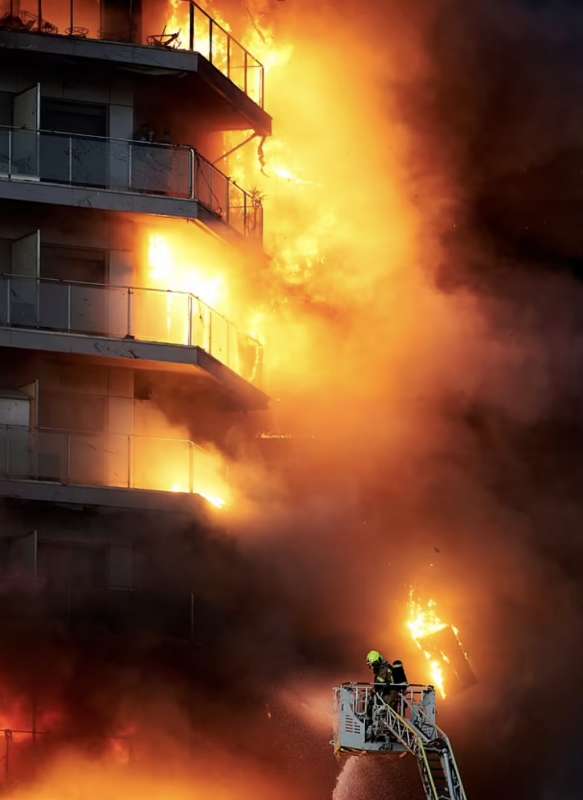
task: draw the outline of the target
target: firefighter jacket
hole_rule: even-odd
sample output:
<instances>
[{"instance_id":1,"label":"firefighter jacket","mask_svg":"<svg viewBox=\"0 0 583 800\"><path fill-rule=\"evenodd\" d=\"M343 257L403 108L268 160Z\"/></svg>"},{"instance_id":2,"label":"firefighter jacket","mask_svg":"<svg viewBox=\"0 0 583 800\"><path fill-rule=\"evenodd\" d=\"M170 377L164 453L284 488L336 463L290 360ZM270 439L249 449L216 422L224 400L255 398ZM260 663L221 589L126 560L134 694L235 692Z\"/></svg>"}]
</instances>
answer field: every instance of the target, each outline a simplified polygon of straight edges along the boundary
<instances>
[{"instance_id":1,"label":"firefighter jacket","mask_svg":"<svg viewBox=\"0 0 583 800\"><path fill-rule=\"evenodd\" d=\"M393 677L391 665L383 659L373 666L374 682L380 684L389 684L393 683Z\"/></svg>"}]
</instances>

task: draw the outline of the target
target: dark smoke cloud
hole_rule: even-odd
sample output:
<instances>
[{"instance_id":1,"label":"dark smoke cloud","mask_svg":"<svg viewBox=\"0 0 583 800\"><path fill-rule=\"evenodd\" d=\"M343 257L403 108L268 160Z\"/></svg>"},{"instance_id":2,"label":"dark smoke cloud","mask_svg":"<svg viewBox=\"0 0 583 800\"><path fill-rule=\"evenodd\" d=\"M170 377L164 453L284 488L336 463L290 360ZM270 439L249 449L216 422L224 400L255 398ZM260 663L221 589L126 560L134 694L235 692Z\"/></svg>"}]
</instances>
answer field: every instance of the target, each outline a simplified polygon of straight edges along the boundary
<instances>
[{"instance_id":1,"label":"dark smoke cloud","mask_svg":"<svg viewBox=\"0 0 583 800\"><path fill-rule=\"evenodd\" d=\"M476 799L495 792L505 798L574 797L581 779L579 761L563 735L573 731L582 706L568 691L577 681L577 663L581 655L581 496L581 304L582 230L578 217L582 152L581 57L583 14L576 3L448 3L416 18L430 66L426 81L406 85L401 104L418 141L426 171L434 163L450 188L449 206L442 231L443 259L433 274L439 290L452 295L470 291L486 323L490 345L500 349L495 369L478 349L475 355L483 360L459 365L481 377L468 393L452 382L435 395L435 408L448 426L448 435L423 466L431 477L410 502L426 529L443 529L444 578L465 591L477 614L466 631L483 683L456 702L445 716L460 747L470 795ZM414 3L413 19L422 6Z\"/></svg>"}]
</instances>

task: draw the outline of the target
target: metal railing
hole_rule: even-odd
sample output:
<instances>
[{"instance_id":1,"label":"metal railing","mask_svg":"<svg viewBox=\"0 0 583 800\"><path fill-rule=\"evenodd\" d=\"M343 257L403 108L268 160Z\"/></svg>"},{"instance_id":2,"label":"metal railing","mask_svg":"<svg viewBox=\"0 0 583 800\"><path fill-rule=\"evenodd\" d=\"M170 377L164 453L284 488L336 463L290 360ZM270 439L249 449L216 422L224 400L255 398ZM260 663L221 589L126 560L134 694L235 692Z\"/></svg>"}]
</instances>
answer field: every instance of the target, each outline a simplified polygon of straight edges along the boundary
<instances>
[{"instance_id":1,"label":"metal railing","mask_svg":"<svg viewBox=\"0 0 583 800\"><path fill-rule=\"evenodd\" d=\"M249 382L260 384L262 376L263 348L259 342L238 330L234 324L190 293L134 287L63 281L55 279L4 274L0 274L0 326L32 328L120 339L127 339L191 347L199 347Z\"/></svg>"},{"instance_id":2,"label":"metal railing","mask_svg":"<svg viewBox=\"0 0 583 800\"><path fill-rule=\"evenodd\" d=\"M102 432L95 433L8 425L0 425L0 475L10 479L52 482L57 484L145 490L197 494L207 497L216 497L216 491L211 483L215 479L214 464L209 453L192 441Z\"/></svg>"},{"instance_id":3,"label":"metal railing","mask_svg":"<svg viewBox=\"0 0 583 800\"><path fill-rule=\"evenodd\" d=\"M195 200L243 236L261 239L263 220L260 200L245 191L190 146L165 144L5 126L0 126L0 178L96 188L103 190Z\"/></svg>"},{"instance_id":4,"label":"metal railing","mask_svg":"<svg viewBox=\"0 0 583 800\"><path fill-rule=\"evenodd\" d=\"M206 58L258 105L264 108L264 85L265 77L263 65L239 42L223 27L195 2L189 1L188 36L185 43L184 31L179 29L177 38L178 42L177 47L183 47L186 43L188 50L198 52ZM159 37L148 37L148 44L159 44ZM172 31L164 36L172 37L176 33Z\"/></svg>"},{"instance_id":5,"label":"metal railing","mask_svg":"<svg viewBox=\"0 0 583 800\"><path fill-rule=\"evenodd\" d=\"M264 91L265 73L263 65L236 39L203 8L191 0L182 0L176 5L167 4L165 13L160 14L160 7L145 0L140 10L131 8L129 4L126 11L97 2L89 3L84 0L71 0L65 3L60 0L0 0L0 29L18 32L31 32L85 39L109 41L197 52L207 59L260 107L264 108Z\"/></svg>"},{"instance_id":6,"label":"metal railing","mask_svg":"<svg viewBox=\"0 0 583 800\"><path fill-rule=\"evenodd\" d=\"M386 692L393 691L394 695L392 702L394 709L402 716L421 728L425 725L435 726L435 694L433 686L421 684L389 684L382 687ZM369 713L372 700L378 693L379 684L359 683L354 682L344 684L334 690L337 703L337 713L339 709L338 704L343 689L348 691L352 699L352 711L358 716L363 718Z\"/></svg>"}]
</instances>

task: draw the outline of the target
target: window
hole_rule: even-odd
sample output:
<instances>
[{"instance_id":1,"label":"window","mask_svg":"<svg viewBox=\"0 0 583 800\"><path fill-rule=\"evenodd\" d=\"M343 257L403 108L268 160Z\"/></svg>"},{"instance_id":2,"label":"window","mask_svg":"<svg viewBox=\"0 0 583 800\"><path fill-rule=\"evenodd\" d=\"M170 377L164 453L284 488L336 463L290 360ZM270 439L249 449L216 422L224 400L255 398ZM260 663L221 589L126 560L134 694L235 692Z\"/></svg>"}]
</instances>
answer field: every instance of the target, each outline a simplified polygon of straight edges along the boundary
<instances>
[{"instance_id":1,"label":"window","mask_svg":"<svg viewBox=\"0 0 583 800\"><path fill-rule=\"evenodd\" d=\"M41 541L38 546L38 566L39 576L48 590L60 591L71 590L78 592L90 591L104 588L106 584L107 569L106 552L105 547L91 547L54 541Z\"/></svg>"},{"instance_id":2,"label":"window","mask_svg":"<svg viewBox=\"0 0 583 800\"><path fill-rule=\"evenodd\" d=\"M134 41L135 38L136 28L139 24L141 3L137 0L102 0L101 7L101 38L112 41L129 42Z\"/></svg>"},{"instance_id":3,"label":"window","mask_svg":"<svg viewBox=\"0 0 583 800\"><path fill-rule=\"evenodd\" d=\"M45 130L104 137L107 135L107 105L89 104L59 99L42 97L41 102L41 128Z\"/></svg>"},{"instance_id":4,"label":"window","mask_svg":"<svg viewBox=\"0 0 583 800\"><path fill-rule=\"evenodd\" d=\"M12 240L3 238L0 238L0 272L9 273L12 271Z\"/></svg>"},{"instance_id":5,"label":"window","mask_svg":"<svg viewBox=\"0 0 583 800\"><path fill-rule=\"evenodd\" d=\"M31 398L22 392L5 390L0 390L0 425L29 426L31 413Z\"/></svg>"},{"instance_id":6,"label":"window","mask_svg":"<svg viewBox=\"0 0 583 800\"><path fill-rule=\"evenodd\" d=\"M5 125L10 126L12 123L12 109L13 97L12 93L0 91L0 125Z\"/></svg>"},{"instance_id":7,"label":"window","mask_svg":"<svg viewBox=\"0 0 583 800\"><path fill-rule=\"evenodd\" d=\"M40 260L40 271L41 277L52 278L62 280L102 284L106 282L107 264L107 254L105 250L89 249L43 244L41 248Z\"/></svg>"},{"instance_id":8,"label":"window","mask_svg":"<svg viewBox=\"0 0 583 800\"><path fill-rule=\"evenodd\" d=\"M134 583L133 577L134 569L133 549L128 545L112 545L109 547L108 560L108 584L110 588L121 590L128 590L132 588Z\"/></svg>"},{"instance_id":9,"label":"window","mask_svg":"<svg viewBox=\"0 0 583 800\"><path fill-rule=\"evenodd\" d=\"M41 394L41 400L39 410L39 421L41 427L53 429L101 433L106 427L107 398L102 396L71 394L64 392L53 392L45 390Z\"/></svg>"},{"instance_id":10,"label":"window","mask_svg":"<svg viewBox=\"0 0 583 800\"><path fill-rule=\"evenodd\" d=\"M40 178L45 181L105 188L109 186L108 169L109 142L100 137L107 137L107 107L103 105L93 105L49 98L41 98L41 128L46 131L57 131L63 133L43 134L40 141Z\"/></svg>"}]
</instances>

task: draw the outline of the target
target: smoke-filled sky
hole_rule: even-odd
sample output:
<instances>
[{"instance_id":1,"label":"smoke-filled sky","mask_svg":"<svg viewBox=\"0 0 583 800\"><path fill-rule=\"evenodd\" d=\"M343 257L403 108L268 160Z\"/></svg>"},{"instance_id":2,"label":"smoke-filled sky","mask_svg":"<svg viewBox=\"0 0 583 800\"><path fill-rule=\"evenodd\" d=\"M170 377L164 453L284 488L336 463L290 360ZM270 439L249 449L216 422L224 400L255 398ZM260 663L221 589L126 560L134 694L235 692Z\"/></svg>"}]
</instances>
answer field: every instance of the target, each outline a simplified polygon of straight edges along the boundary
<instances>
[{"instance_id":1,"label":"smoke-filled sky","mask_svg":"<svg viewBox=\"0 0 583 800\"><path fill-rule=\"evenodd\" d=\"M581 769L576 747L582 606L581 501L581 387L583 227L579 220L583 158L583 12L575 2L414 0L370 3L277 0L248 8L255 20L288 54L267 76L268 107L274 116L274 142L266 144L267 164L260 188L265 195L269 263L255 290L263 299L275 410L271 426L295 433L284 468L242 470L242 487L251 497L245 520L229 520L229 531L200 539L185 530L174 538L185 569L200 591L199 649L188 657L141 645L119 679L106 678L100 701L110 703L122 720L156 731L156 746L166 754L180 739L181 775L197 796L208 797L200 756L233 777L224 798L330 798L338 771L328 745L327 702L332 681L365 677L364 654L372 646L409 661L409 678L424 678L403 633L404 608L411 583L437 599L446 619L458 625L480 683L443 704L440 719L452 738L471 800L497 795L504 800L567 800L580 796ZM336 800L409 797L409 783L394 766L350 764L336 789ZM278 181L270 167L279 157L301 181ZM233 2L215 6L226 17L243 7ZM86 663L78 656L68 680Z\"/></svg>"},{"instance_id":2,"label":"smoke-filled sky","mask_svg":"<svg viewBox=\"0 0 583 800\"><path fill-rule=\"evenodd\" d=\"M583 14L577 4L556 2L409 2L309 4L287 1L271 6L277 32L295 46L288 69L275 84L275 139L287 140L301 175L315 204L306 223L315 243L301 270L288 268L294 241L278 191L265 188L276 269L289 288L280 316L291 320L278 352L284 363L293 349L293 366L281 366L281 417L314 433L320 445L300 458L299 507L290 516L291 543L283 531L285 557L291 548L304 577L296 605L317 608L323 641L340 637L339 664L358 673L367 646L401 647L402 599L410 582L434 594L460 628L481 683L445 704L441 717L457 745L470 796L565 798L577 796L580 767L571 747L565 745L579 712L572 690L577 673L581 605L580 486L581 230L578 213L582 156L581 49ZM394 797L388 772L385 796Z\"/></svg>"}]
</instances>

